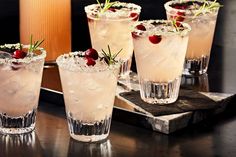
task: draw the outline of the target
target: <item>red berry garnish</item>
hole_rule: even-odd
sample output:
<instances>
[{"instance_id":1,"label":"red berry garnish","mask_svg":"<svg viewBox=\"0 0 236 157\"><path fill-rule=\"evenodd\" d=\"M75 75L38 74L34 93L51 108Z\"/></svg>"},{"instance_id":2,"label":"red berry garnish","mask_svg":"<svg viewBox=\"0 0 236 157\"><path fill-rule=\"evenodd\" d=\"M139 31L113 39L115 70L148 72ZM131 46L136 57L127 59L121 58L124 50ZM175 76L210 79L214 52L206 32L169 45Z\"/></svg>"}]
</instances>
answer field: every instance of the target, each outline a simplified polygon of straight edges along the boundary
<instances>
[{"instance_id":1,"label":"red berry garnish","mask_svg":"<svg viewBox=\"0 0 236 157\"><path fill-rule=\"evenodd\" d=\"M142 24L140 24L135 27L135 28L139 30L146 31L145 25L144 27Z\"/></svg>"},{"instance_id":2,"label":"red berry garnish","mask_svg":"<svg viewBox=\"0 0 236 157\"><path fill-rule=\"evenodd\" d=\"M21 66L21 63L13 62L12 63L11 69L15 71L15 70L19 70Z\"/></svg>"},{"instance_id":3,"label":"red berry garnish","mask_svg":"<svg viewBox=\"0 0 236 157\"><path fill-rule=\"evenodd\" d=\"M86 57L86 59L87 63L85 63L89 66L94 66L96 63L94 59L92 58Z\"/></svg>"},{"instance_id":4,"label":"red berry garnish","mask_svg":"<svg viewBox=\"0 0 236 157\"><path fill-rule=\"evenodd\" d=\"M175 5L174 8L177 9L182 9L182 6L180 5Z\"/></svg>"},{"instance_id":5,"label":"red berry garnish","mask_svg":"<svg viewBox=\"0 0 236 157\"><path fill-rule=\"evenodd\" d=\"M185 18L182 16L185 16L185 13L181 12L177 12L176 14L178 15L173 17L176 19L174 20L178 21L183 22Z\"/></svg>"},{"instance_id":6,"label":"red berry garnish","mask_svg":"<svg viewBox=\"0 0 236 157\"><path fill-rule=\"evenodd\" d=\"M184 10L187 9L188 6L186 5L175 5L174 8L176 9L180 9Z\"/></svg>"},{"instance_id":7,"label":"red berry garnish","mask_svg":"<svg viewBox=\"0 0 236 157\"><path fill-rule=\"evenodd\" d=\"M111 7L107 10L114 12L116 12L116 9Z\"/></svg>"},{"instance_id":8,"label":"red berry garnish","mask_svg":"<svg viewBox=\"0 0 236 157\"><path fill-rule=\"evenodd\" d=\"M139 18L139 14L137 13L132 12L134 13L130 13L130 17L134 18L133 19L133 21L137 21Z\"/></svg>"},{"instance_id":9,"label":"red berry garnish","mask_svg":"<svg viewBox=\"0 0 236 157\"><path fill-rule=\"evenodd\" d=\"M176 21L176 26L178 27L182 27L184 26L180 23L182 22Z\"/></svg>"},{"instance_id":10,"label":"red berry garnish","mask_svg":"<svg viewBox=\"0 0 236 157\"><path fill-rule=\"evenodd\" d=\"M176 16L175 19L176 21L183 22L185 18L181 16Z\"/></svg>"},{"instance_id":11,"label":"red berry garnish","mask_svg":"<svg viewBox=\"0 0 236 157\"><path fill-rule=\"evenodd\" d=\"M185 13L183 12L177 12L176 14L180 16L185 16Z\"/></svg>"},{"instance_id":12,"label":"red berry garnish","mask_svg":"<svg viewBox=\"0 0 236 157\"><path fill-rule=\"evenodd\" d=\"M98 58L98 53L95 49L91 48L90 48L86 50L85 53L85 57L94 59L95 60L99 59Z\"/></svg>"},{"instance_id":13,"label":"red berry garnish","mask_svg":"<svg viewBox=\"0 0 236 157\"><path fill-rule=\"evenodd\" d=\"M133 38L135 39L138 38L138 34L137 36L136 32L133 32L131 33Z\"/></svg>"},{"instance_id":14,"label":"red berry garnish","mask_svg":"<svg viewBox=\"0 0 236 157\"><path fill-rule=\"evenodd\" d=\"M13 58L17 59L21 59L25 57L26 57L27 53L21 50L16 50L15 52L14 50L13 57Z\"/></svg>"},{"instance_id":15,"label":"red berry garnish","mask_svg":"<svg viewBox=\"0 0 236 157\"><path fill-rule=\"evenodd\" d=\"M160 35L151 35L153 36L149 36L149 41L154 44L156 44L160 43L162 39Z\"/></svg>"}]
</instances>

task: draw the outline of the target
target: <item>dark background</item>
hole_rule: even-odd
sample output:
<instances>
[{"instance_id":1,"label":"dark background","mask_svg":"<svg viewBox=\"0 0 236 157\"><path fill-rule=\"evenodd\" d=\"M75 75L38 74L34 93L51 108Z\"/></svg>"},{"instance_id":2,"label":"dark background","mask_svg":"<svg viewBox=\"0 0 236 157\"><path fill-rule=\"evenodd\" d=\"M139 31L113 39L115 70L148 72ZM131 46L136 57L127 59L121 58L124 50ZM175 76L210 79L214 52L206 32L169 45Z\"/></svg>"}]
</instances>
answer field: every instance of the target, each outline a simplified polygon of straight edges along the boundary
<instances>
[{"instance_id":1,"label":"dark background","mask_svg":"<svg viewBox=\"0 0 236 157\"><path fill-rule=\"evenodd\" d=\"M236 93L236 45L236 0L220 0L218 1L225 6L220 10L217 23L209 67L209 82L210 90L213 91L233 93ZM14 43L19 42L19 0L0 0L0 44L9 43ZM86 17L84 10L84 6L89 4L96 3L96 0L71 0L72 8L72 50L84 50L91 46L90 41L89 34ZM124 0L124 2L132 2L137 4L142 7L141 15L140 16L140 20L149 19L164 19L166 18L164 6L165 0ZM135 67L133 63L132 69L135 71Z\"/></svg>"}]
</instances>

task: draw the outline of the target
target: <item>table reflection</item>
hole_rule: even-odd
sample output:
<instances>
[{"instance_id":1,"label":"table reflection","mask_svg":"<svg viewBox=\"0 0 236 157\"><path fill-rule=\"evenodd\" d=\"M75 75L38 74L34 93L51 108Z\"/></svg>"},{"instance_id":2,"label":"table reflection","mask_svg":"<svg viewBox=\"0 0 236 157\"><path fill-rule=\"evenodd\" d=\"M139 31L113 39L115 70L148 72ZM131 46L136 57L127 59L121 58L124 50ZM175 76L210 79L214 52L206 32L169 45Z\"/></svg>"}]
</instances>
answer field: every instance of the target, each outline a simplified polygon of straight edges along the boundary
<instances>
[{"instance_id":1,"label":"table reflection","mask_svg":"<svg viewBox=\"0 0 236 157\"><path fill-rule=\"evenodd\" d=\"M5 156L9 157L13 156L14 157L19 155L19 154L25 157L29 157L27 156L34 157L39 157L43 156L42 153L42 149L37 136L34 131L32 133L17 135L0 135L0 156Z\"/></svg>"},{"instance_id":2,"label":"table reflection","mask_svg":"<svg viewBox=\"0 0 236 157\"><path fill-rule=\"evenodd\" d=\"M66 156L71 157L80 156L80 155L88 157L92 156L101 157L111 157L112 152L111 148L112 148L110 141L111 140L100 141L102 142L91 143L87 143L79 142L71 138L70 139L68 153L68 155Z\"/></svg>"}]
</instances>

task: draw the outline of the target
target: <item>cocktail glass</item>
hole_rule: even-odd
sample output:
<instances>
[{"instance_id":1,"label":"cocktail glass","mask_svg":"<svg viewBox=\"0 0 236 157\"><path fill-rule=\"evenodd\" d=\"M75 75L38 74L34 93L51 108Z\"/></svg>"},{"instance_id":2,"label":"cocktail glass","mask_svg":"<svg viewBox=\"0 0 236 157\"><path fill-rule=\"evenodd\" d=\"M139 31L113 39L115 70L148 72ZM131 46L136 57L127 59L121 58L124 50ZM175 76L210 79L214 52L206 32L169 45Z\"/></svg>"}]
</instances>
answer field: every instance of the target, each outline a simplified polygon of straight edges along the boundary
<instances>
[{"instance_id":1,"label":"cocktail glass","mask_svg":"<svg viewBox=\"0 0 236 157\"><path fill-rule=\"evenodd\" d=\"M10 54L2 50L5 49L11 50L9 49L19 48L19 44L10 44L6 45L1 45L0 48L1 49L0 54L0 88L0 134L20 134L29 132L33 131L35 127L36 113L38 104L40 88L41 84L44 61L46 56L46 52L43 48L38 48L36 52L30 56L26 57L22 59L18 59L12 58ZM23 46L24 49L28 49L28 46Z\"/></svg>"},{"instance_id":2,"label":"cocktail glass","mask_svg":"<svg viewBox=\"0 0 236 157\"><path fill-rule=\"evenodd\" d=\"M189 25L185 23L174 23L173 21L157 20L140 21L135 25L132 33L134 46L134 51L139 79L140 87L140 94L143 101L153 104L166 104L175 102L178 98L179 88L181 80L181 76L183 68L184 60L187 48L188 38L189 31L191 30Z\"/></svg>"},{"instance_id":3,"label":"cocktail glass","mask_svg":"<svg viewBox=\"0 0 236 157\"><path fill-rule=\"evenodd\" d=\"M121 53L117 57L123 61L120 71L120 77L126 78L130 71L133 52L133 46L131 34L131 26L138 20L141 9L141 7L135 4L127 3L116 2L114 5L104 12L100 11L100 4L93 4L85 7L85 11L87 15L88 22L92 47L100 51L108 46L109 44L112 49L111 52L117 52L122 49Z\"/></svg>"},{"instance_id":4,"label":"cocktail glass","mask_svg":"<svg viewBox=\"0 0 236 157\"><path fill-rule=\"evenodd\" d=\"M212 43L218 13L219 7L219 3L211 1L199 0L173 0L165 3L165 7L168 20L169 19L188 23L191 27L192 31L190 32L189 39L188 48L187 50L185 62L183 74L188 75L200 75L207 72L209 62ZM214 6L210 9L208 7L210 6ZM202 6L205 5L205 8Z\"/></svg>"},{"instance_id":5,"label":"cocktail glass","mask_svg":"<svg viewBox=\"0 0 236 157\"><path fill-rule=\"evenodd\" d=\"M66 109L66 112L70 134L73 139L84 142L90 142L99 141L104 139L108 136L112 117L112 113L113 107L117 84L117 80L120 67L118 63L113 65L108 66L104 61L99 59L94 66L87 66L84 57L78 57L82 52L73 52L73 53L62 55L58 57L57 62L59 69L63 91Z\"/></svg>"}]
</instances>

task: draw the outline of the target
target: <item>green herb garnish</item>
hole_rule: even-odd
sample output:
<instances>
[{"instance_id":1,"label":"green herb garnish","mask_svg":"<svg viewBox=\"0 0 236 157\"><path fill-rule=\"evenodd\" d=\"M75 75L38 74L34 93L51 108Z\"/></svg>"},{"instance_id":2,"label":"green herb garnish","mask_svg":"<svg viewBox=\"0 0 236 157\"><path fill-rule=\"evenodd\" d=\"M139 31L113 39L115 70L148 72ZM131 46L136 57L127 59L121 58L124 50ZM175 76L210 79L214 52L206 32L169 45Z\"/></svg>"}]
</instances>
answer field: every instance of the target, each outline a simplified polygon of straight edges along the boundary
<instances>
[{"instance_id":1,"label":"green herb garnish","mask_svg":"<svg viewBox=\"0 0 236 157\"><path fill-rule=\"evenodd\" d=\"M180 25L179 21L178 24L175 18L174 20L173 18L172 23L173 27L175 28L176 32L177 32L181 31L179 30L179 26L177 25ZM181 25L182 25L183 24L181 24Z\"/></svg>"},{"instance_id":2,"label":"green herb garnish","mask_svg":"<svg viewBox=\"0 0 236 157\"><path fill-rule=\"evenodd\" d=\"M30 45L28 51L29 52L33 52L45 41L43 40L34 42L34 44L32 40L33 36L31 34L30 39Z\"/></svg>"},{"instance_id":3,"label":"green herb garnish","mask_svg":"<svg viewBox=\"0 0 236 157\"><path fill-rule=\"evenodd\" d=\"M104 0L106 1L102 4L99 0L96 0L100 7L100 13L104 13L105 12L116 3L118 2L110 2L110 0Z\"/></svg>"},{"instance_id":4,"label":"green herb garnish","mask_svg":"<svg viewBox=\"0 0 236 157\"><path fill-rule=\"evenodd\" d=\"M114 64L118 62L116 59L116 58L118 55L122 50L121 48L117 53L113 54L112 55L110 47L108 44L108 52L107 52L102 49L102 56L103 54L102 60L103 58L108 65Z\"/></svg>"},{"instance_id":5,"label":"green herb garnish","mask_svg":"<svg viewBox=\"0 0 236 157\"><path fill-rule=\"evenodd\" d=\"M220 4L216 1L218 0L215 0L212 2L213 1L209 2L208 0L204 0L203 4L194 15L194 19L197 15L198 16L204 13L210 12L210 10L217 8L223 7L224 6Z\"/></svg>"}]
</instances>

